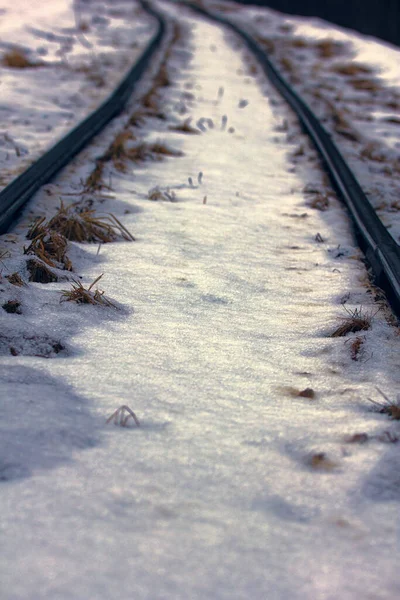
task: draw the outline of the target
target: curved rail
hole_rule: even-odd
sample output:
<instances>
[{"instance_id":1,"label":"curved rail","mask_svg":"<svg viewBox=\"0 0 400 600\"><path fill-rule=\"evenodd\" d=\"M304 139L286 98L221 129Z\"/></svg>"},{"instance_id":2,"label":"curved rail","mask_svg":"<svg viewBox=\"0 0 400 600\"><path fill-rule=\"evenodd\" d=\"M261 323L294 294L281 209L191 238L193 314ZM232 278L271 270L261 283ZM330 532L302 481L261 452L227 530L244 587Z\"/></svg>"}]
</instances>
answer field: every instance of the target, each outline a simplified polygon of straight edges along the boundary
<instances>
[{"instance_id":1,"label":"curved rail","mask_svg":"<svg viewBox=\"0 0 400 600\"><path fill-rule=\"evenodd\" d=\"M355 225L357 239L373 272L375 281L386 293L398 317L400 317L400 247L391 236L377 215L357 180L330 136L307 105L285 80L271 62L265 52L248 33L224 17L187 2L183 2L186 6L206 17L222 24L230 28L243 39L247 46L257 58L259 63L267 77L291 107L297 116L305 132L309 135L321 158L328 174L336 190L348 209Z\"/></svg>"},{"instance_id":2,"label":"curved rail","mask_svg":"<svg viewBox=\"0 0 400 600\"><path fill-rule=\"evenodd\" d=\"M0 233L4 233L15 219L20 209L42 185L46 183L62 168L102 129L116 116L122 111L133 91L136 84L145 70L151 58L160 45L166 30L165 20L147 4L146 0L140 1L145 11L156 19L158 23L157 31L139 59L114 91L105 102L44 154L32 165L3 189L0 193Z\"/></svg>"}]
</instances>

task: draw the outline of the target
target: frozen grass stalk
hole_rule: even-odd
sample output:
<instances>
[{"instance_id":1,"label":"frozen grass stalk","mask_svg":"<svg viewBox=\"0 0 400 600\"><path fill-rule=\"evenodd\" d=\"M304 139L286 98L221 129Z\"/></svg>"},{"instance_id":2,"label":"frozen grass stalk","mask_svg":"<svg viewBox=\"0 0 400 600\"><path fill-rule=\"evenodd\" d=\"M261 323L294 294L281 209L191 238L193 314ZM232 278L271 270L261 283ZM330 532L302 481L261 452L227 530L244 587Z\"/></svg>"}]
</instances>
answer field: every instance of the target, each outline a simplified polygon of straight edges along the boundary
<instances>
[{"instance_id":1,"label":"frozen grass stalk","mask_svg":"<svg viewBox=\"0 0 400 600\"><path fill-rule=\"evenodd\" d=\"M104 292L97 289L93 292L92 289L98 281L102 278L103 274L99 275L86 290L80 281L73 281L71 290L62 290L62 294L60 300L60 302L72 301L81 304L103 305L104 306L116 308L115 304L110 300L104 296Z\"/></svg>"},{"instance_id":2,"label":"frozen grass stalk","mask_svg":"<svg viewBox=\"0 0 400 600\"><path fill-rule=\"evenodd\" d=\"M370 398L367 399L379 408L379 412L383 414L387 414L391 418L395 420L400 420L400 397L399 395L395 401L391 401L384 392L377 387L377 391L380 393L384 400L383 402L376 401Z\"/></svg>"},{"instance_id":3,"label":"frozen grass stalk","mask_svg":"<svg viewBox=\"0 0 400 600\"><path fill-rule=\"evenodd\" d=\"M106 420L106 424L110 423L113 419L115 425L118 425L122 427L127 427L129 418L133 419L137 427L139 427L140 423L134 412L126 405L122 405L112 413L112 415ZM125 412L129 413L125 416Z\"/></svg>"}]
</instances>

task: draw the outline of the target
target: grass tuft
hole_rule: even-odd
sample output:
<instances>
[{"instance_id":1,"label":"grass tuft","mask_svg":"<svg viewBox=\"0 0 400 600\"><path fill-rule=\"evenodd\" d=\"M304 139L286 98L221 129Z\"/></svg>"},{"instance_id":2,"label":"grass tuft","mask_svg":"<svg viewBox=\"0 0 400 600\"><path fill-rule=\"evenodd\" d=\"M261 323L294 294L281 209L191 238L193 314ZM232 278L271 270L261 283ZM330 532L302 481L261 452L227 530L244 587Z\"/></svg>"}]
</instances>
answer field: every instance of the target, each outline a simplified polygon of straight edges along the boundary
<instances>
[{"instance_id":1,"label":"grass tuft","mask_svg":"<svg viewBox=\"0 0 400 600\"><path fill-rule=\"evenodd\" d=\"M319 58L324 59L328 59L336 57L341 56L345 50L345 45L344 43L327 38L316 43L315 47L317 51Z\"/></svg>"},{"instance_id":2,"label":"grass tuft","mask_svg":"<svg viewBox=\"0 0 400 600\"><path fill-rule=\"evenodd\" d=\"M84 185L84 191L87 193L94 193L99 191L105 187L103 179L104 169L104 161L98 160L94 169L87 178Z\"/></svg>"},{"instance_id":3,"label":"grass tuft","mask_svg":"<svg viewBox=\"0 0 400 600\"><path fill-rule=\"evenodd\" d=\"M92 289L98 281L102 278L103 274L99 275L86 290L80 281L76 281L72 282L72 290L62 290L62 294L60 300L60 302L72 301L81 304L101 305L116 308L115 304L110 300L104 296L104 292L97 289L93 291Z\"/></svg>"},{"instance_id":4,"label":"grass tuft","mask_svg":"<svg viewBox=\"0 0 400 600\"><path fill-rule=\"evenodd\" d=\"M370 438L368 434L363 432L364 433L357 433L350 435L346 436L344 439L345 442L349 444L364 444L369 441Z\"/></svg>"},{"instance_id":5,"label":"grass tuft","mask_svg":"<svg viewBox=\"0 0 400 600\"><path fill-rule=\"evenodd\" d=\"M351 359L355 361L358 361L361 357L363 353L363 345L365 341L365 336L356 336L351 342L350 347Z\"/></svg>"},{"instance_id":6,"label":"grass tuft","mask_svg":"<svg viewBox=\"0 0 400 600\"><path fill-rule=\"evenodd\" d=\"M189 118L178 124L169 127L170 130L182 133L189 134L200 134L200 131L192 126L190 124L192 119L190 118Z\"/></svg>"},{"instance_id":7,"label":"grass tuft","mask_svg":"<svg viewBox=\"0 0 400 600\"><path fill-rule=\"evenodd\" d=\"M370 329L372 320L374 315L367 313L363 313L362 308L350 310L344 307L348 314L344 317L340 317L341 323L339 327L337 327L331 335L331 337L343 337L350 333L355 333L366 330Z\"/></svg>"},{"instance_id":8,"label":"grass tuft","mask_svg":"<svg viewBox=\"0 0 400 600\"><path fill-rule=\"evenodd\" d=\"M8 300L7 302L2 305L2 307L7 313L12 314L21 314L21 303L17 300Z\"/></svg>"},{"instance_id":9,"label":"grass tuft","mask_svg":"<svg viewBox=\"0 0 400 600\"><path fill-rule=\"evenodd\" d=\"M313 453L306 458L306 463L315 470L328 472L333 470L339 466L336 462L329 458L326 453L322 452L316 452L318 453Z\"/></svg>"},{"instance_id":10,"label":"grass tuft","mask_svg":"<svg viewBox=\"0 0 400 600\"><path fill-rule=\"evenodd\" d=\"M387 157L378 144L373 142L366 145L365 148L361 151L360 156L365 159L373 161L382 163L387 161Z\"/></svg>"},{"instance_id":11,"label":"grass tuft","mask_svg":"<svg viewBox=\"0 0 400 600\"><path fill-rule=\"evenodd\" d=\"M381 85L376 81L372 79L364 78L359 79L355 78L348 81L353 87L353 88L360 91L376 92L381 90Z\"/></svg>"},{"instance_id":12,"label":"grass tuft","mask_svg":"<svg viewBox=\"0 0 400 600\"><path fill-rule=\"evenodd\" d=\"M133 126L138 128L142 126L144 121L146 117L146 112L142 110L138 110L133 113L129 119L129 125Z\"/></svg>"},{"instance_id":13,"label":"grass tuft","mask_svg":"<svg viewBox=\"0 0 400 600\"><path fill-rule=\"evenodd\" d=\"M32 235L32 230L38 234L33 238L31 243L28 248L24 248L24 253L34 255L51 267L64 269L70 271L72 270L72 264L67 255L68 240L62 234L48 228L44 222L44 217L34 224L29 231L28 235Z\"/></svg>"},{"instance_id":14,"label":"grass tuft","mask_svg":"<svg viewBox=\"0 0 400 600\"><path fill-rule=\"evenodd\" d=\"M130 159L130 148L127 147L127 142L136 139L132 132L128 130L124 130L117 135L107 150L102 157L102 161L106 162L111 161L116 169L121 172L124 172L126 170L124 162L128 159Z\"/></svg>"},{"instance_id":15,"label":"grass tuft","mask_svg":"<svg viewBox=\"0 0 400 600\"><path fill-rule=\"evenodd\" d=\"M59 277L52 267L51 267L38 257L27 260L27 267L29 274L29 281L46 284L54 282L59 281Z\"/></svg>"},{"instance_id":16,"label":"grass tuft","mask_svg":"<svg viewBox=\"0 0 400 600\"><path fill-rule=\"evenodd\" d=\"M162 156L179 157L184 156L182 152L169 147L166 145L160 142L156 142L154 143L149 145L149 149L151 153L156 155L158 156Z\"/></svg>"},{"instance_id":17,"label":"grass tuft","mask_svg":"<svg viewBox=\"0 0 400 600\"><path fill-rule=\"evenodd\" d=\"M86 210L79 213L75 211L73 205L66 207L62 202L56 214L47 224L47 228L59 233L69 240L79 242L100 242L105 243L113 241L119 237L131 242L135 239L132 235L112 213L104 217L95 217L95 210Z\"/></svg>"},{"instance_id":18,"label":"grass tuft","mask_svg":"<svg viewBox=\"0 0 400 600\"><path fill-rule=\"evenodd\" d=\"M309 207L320 211L324 211L328 210L330 204L328 195L323 193L315 193L307 202L307 206L310 206Z\"/></svg>"},{"instance_id":19,"label":"grass tuft","mask_svg":"<svg viewBox=\"0 0 400 600\"><path fill-rule=\"evenodd\" d=\"M353 76L361 74L369 74L373 73L373 69L367 66L361 64L355 63L345 63L341 64L336 64L331 67L331 71L341 75L348 76Z\"/></svg>"},{"instance_id":20,"label":"grass tuft","mask_svg":"<svg viewBox=\"0 0 400 600\"><path fill-rule=\"evenodd\" d=\"M384 402L378 402L369 398L367 399L379 408L379 412L383 414L387 414L391 418L395 420L400 420L400 396L397 397L397 400L391 401L377 386L376 390L380 393L384 400Z\"/></svg>"},{"instance_id":21,"label":"grass tuft","mask_svg":"<svg viewBox=\"0 0 400 600\"><path fill-rule=\"evenodd\" d=\"M166 200L172 202L176 201L176 195L174 191L169 188L163 188L156 186L148 191L148 199L154 201L161 201Z\"/></svg>"},{"instance_id":22,"label":"grass tuft","mask_svg":"<svg viewBox=\"0 0 400 600\"><path fill-rule=\"evenodd\" d=\"M26 285L20 275L16 272L6 276L6 279L13 285L20 287L22 287Z\"/></svg>"},{"instance_id":23,"label":"grass tuft","mask_svg":"<svg viewBox=\"0 0 400 600\"><path fill-rule=\"evenodd\" d=\"M28 57L25 52L22 48L13 48L4 54L2 58L2 64L6 67L15 69L19 69L36 68L43 65L45 63L35 62L31 61Z\"/></svg>"}]
</instances>

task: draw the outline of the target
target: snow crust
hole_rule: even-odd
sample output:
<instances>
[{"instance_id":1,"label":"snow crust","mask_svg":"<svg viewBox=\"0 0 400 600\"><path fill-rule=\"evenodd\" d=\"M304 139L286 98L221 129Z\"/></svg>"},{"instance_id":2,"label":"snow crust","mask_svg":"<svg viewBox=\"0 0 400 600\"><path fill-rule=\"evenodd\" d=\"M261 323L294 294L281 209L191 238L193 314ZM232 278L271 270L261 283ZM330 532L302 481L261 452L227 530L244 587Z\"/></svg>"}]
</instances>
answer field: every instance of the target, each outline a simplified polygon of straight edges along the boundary
<instances>
[{"instance_id":1,"label":"snow crust","mask_svg":"<svg viewBox=\"0 0 400 600\"><path fill-rule=\"evenodd\" d=\"M173 52L169 68L175 84L163 91L162 106L168 121L150 119L136 133L183 151L183 157L129 166L127 173L112 173L112 190L102 198L100 209L117 215L138 240L101 246L73 244L69 256L85 285L104 272L101 286L121 309L58 302L67 282L17 288L1 278L1 301L20 299L22 314L1 313L1 336L15 336L24 350L17 356L1 356L0 455L1 599L233 600L264 599L325 600L388 599L398 596L399 475L398 426L375 412L368 398L379 399L377 385L394 399L399 387L398 335L366 286L366 272L353 239L347 215L331 192L328 211L311 210L305 186L326 186L318 161L288 109L259 73L250 77L248 60L237 41L217 27L187 12L188 42ZM38 193L16 229L0 241L9 254L3 264L11 271L23 268L22 244L30 216L51 213L60 196L73 200L89 162L102 153L128 116L118 120L46 190ZM347 311L359 307L373 315L371 329L363 333L363 355L352 361L350 349L355 333L343 338L329 337ZM123 403L133 408L142 426L123 429L104 422ZM168 129L188 117L201 134L187 135ZM349 443L349 436L366 433L365 443ZM159 186L161 200L151 202L148 192ZM183 9L163 6L170 15L184 15ZM48 344L48 360L33 354ZM300 142L306 147L304 156L292 157ZM55 355L53 344L60 342L65 349ZM299 394L311 388L314 397Z\"/></svg>"}]
</instances>

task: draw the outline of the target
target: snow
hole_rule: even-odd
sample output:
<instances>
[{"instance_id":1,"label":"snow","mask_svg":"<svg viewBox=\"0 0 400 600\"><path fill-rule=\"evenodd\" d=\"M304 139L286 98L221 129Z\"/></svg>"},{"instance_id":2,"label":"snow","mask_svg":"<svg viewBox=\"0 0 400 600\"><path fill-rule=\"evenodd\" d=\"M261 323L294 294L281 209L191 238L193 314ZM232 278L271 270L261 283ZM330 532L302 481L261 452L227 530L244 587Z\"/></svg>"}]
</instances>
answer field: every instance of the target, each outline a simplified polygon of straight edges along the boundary
<instances>
[{"instance_id":1,"label":"snow","mask_svg":"<svg viewBox=\"0 0 400 600\"><path fill-rule=\"evenodd\" d=\"M126 173L112 172L112 189L93 202L101 213L113 212L136 237L136 242L90 245L72 243L68 255L85 286L104 273L99 285L118 308L60 303L60 292L70 287L69 281L15 287L4 276L17 270L25 277L24 234L33 214L52 216L61 196L68 203L79 199L80 179L128 120L129 112L116 121L49 186L37 194L15 230L2 238L1 302L20 300L22 314L1 313L0 438L1 537L0 598L5 600L40 599L230 600L265 599L323 600L388 599L398 596L398 517L399 489L398 425L377 413L368 398L381 401L376 385L394 400L399 388L398 330L387 321L387 310L374 300L346 213L330 191L329 208L323 212L312 209L305 185L327 189L318 161L288 109L260 74L251 78L244 56L219 27L180 9L160 4L171 16L178 12L190 30L172 54L168 70L175 84L162 90L161 106L168 120L149 118L135 134L182 151L184 156L128 165ZM372 329L342 338L329 337L349 308L372 313ZM105 421L123 403L135 412L141 425L122 428ZM189 117L202 134L185 135L169 128ZM364 339L359 360L352 360L350 346L358 334ZM368 434L366 443L349 443L347 435ZM147 195L158 186L165 199L153 202ZM314 398L298 395L309 387L315 392ZM300 144L304 144L304 156L292 156ZM18 356L10 355L10 346L18 346Z\"/></svg>"},{"instance_id":2,"label":"snow","mask_svg":"<svg viewBox=\"0 0 400 600\"><path fill-rule=\"evenodd\" d=\"M100 0L93 0L89 3L69 0L52 0L52 2L32 3L25 0L3 0L0 27L1 44L0 49L1 96L0 113L0 164L2 168L0 183L3 187L28 166L76 124L97 107L112 91L138 57L154 30L154 25L147 14L142 11L137 3L120 0L111 4ZM3 59L14 47L18 49L34 64L40 64L37 68L18 69L4 66Z\"/></svg>"},{"instance_id":3,"label":"snow","mask_svg":"<svg viewBox=\"0 0 400 600\"><path fill-rule=\"evenodd\" d=\"M351 166L368 197L383 222L398 244L400 240L400 213L398 200L400 185L399 125L400 93L400 50L390 44L337 27L318 19L294 18L285 18L279 13L254 7L244 8L231 3L232 11L228 16L240 24L247 21L247 27L259 37L266 39L274 48L270 56L290 82L324 123L344 156ZM342 44L337 53L322 58L315 44L327 39ZM335 67L357 65L366 66L369 71L345 75L335 72ZM366 84L371 89L357 89L357 82Z\"/></svg>"}]
</instances>

